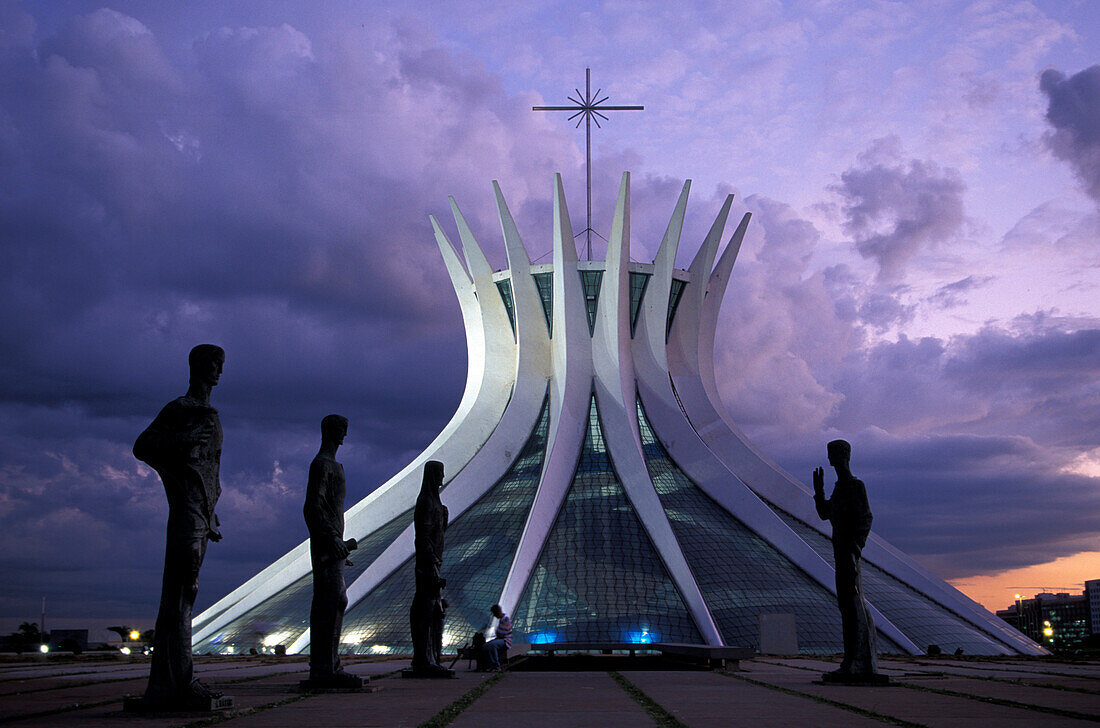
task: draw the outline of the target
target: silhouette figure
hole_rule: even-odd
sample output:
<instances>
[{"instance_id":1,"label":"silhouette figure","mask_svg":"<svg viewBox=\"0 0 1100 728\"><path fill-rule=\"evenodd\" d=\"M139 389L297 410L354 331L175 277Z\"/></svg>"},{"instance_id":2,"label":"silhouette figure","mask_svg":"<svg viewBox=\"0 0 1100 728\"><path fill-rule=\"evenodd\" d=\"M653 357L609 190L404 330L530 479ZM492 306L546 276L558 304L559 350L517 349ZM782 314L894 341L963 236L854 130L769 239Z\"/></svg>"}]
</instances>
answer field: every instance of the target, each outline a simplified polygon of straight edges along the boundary
<instances>
[{"instance_id":1,"label":"silhouette figure","mask_svg":"<svg viewBox=\"0 0 1100 728\"><path fill-rule=\"evenodd\" d=\"M827 444L828 461L836 470L837 480L831 496L826 500L824 493L824 471L820 466L813 471L814 497L818 515L831 523L838 605L841 613L844 650L844 657L839 669L822 677L826 682L885 682L885 676L878 675L875 645L875 625L864 599L861 576L861 554L871 529L872 519L864 483L852 475L850 468L851 445L843 440L834 440Z\"/></svg>"},{"instance_id":2,"label":"silhouette figure","mask_svg":"<svg viewBox=\"0 0 1100 728\"><path fill-rule=\"evenodd\" d=\"M452 677L454 672L440 665L435 650L436 643L441 646L443 622L442 589L446 583L441 574L444 545L444 534L448 524L448 511L440 500L439 493L444 474L443 463L429 460L425 466L421 490L416 502L414 513L415 551L415 591L410 611L410 623L414 650L411 668L405 673L411 677Z\"/></svg>"},{"instance_id":3,"label":"silhouette figure","mask_svg":"<svg viewBox=\"0 0 1100 728\"><path fill-rule=\"evenodd\" d=\"M344 567L349 551L357 546L355 540L343 540L346 483L343 466L334 458L347 433L348 420L340 415L330 414L323 418L321 424L322 443L310 466L303 513L309 533L313 580L313 597L310 615L310 676L307 687L311 689L349 689L362 687L363 679L343 671L338 651L343 618L347 603Z\"/></svg>"},{"instance_id":4,"label":"silhouette figure","mask_svg":"<svg viewBox=\"0 0 1100 728\"><path fill-rule=\"evenodd\" d=\"M165 488L169 509L162 591L155 629L154 646L149 679L143 702L137 709L177 710L207 710L222 694L205 686L194 677L191 643L192 613L198 587L198 578L208 540L222 540L215 508L220 495L219 468L222 443L222 431L217 410L210 405L211 389L218 384L226 355L219 346L204 344L193 348L189 355L190 382L186 394L168 403L138 438L133 448L134 456L157 471Z\"/></svg>"}]
</instances>

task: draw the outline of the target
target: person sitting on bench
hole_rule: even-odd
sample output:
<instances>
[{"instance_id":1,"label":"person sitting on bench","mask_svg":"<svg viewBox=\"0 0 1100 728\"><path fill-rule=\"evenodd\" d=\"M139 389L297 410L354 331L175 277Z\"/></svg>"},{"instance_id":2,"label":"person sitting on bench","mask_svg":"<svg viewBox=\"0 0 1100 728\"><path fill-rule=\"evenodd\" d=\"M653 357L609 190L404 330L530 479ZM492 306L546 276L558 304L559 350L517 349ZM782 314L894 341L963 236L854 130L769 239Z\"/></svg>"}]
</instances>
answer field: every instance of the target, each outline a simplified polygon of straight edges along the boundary
<instances>
[{"instance_id":1,"label":"person sitting on bench","mask_svg":"<svg viewBox=\"0 0 1100 728\"><path fill-rule=\"evenodd\" d=\"M494 639L486 642L484 650L488 658L490 669L494 671L501 671L507 660L507 651L511 646L513 629L511 619L503 610L499 604L494 604L490 609L492 616L498 620L495 631L496 635Z\"/></svg>"}]
</instances>

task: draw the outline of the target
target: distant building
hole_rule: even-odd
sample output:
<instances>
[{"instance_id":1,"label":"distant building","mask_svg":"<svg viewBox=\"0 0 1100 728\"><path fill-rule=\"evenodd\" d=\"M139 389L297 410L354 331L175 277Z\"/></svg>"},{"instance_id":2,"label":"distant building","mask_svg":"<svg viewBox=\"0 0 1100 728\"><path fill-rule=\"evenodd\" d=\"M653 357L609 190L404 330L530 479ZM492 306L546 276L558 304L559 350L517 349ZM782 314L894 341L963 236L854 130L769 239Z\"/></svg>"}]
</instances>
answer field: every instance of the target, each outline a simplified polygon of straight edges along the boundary
<instances>
[{"instance_id":1,"label":"distant building","mask_svg":"<svg viewBox=\"0 0 1100 728\"><path fill-rule=\"evenodd\" d=\"M1100 633L1100 579L1085 581L1085 596L1088 603L1089 613L1089 624L1090 634L1096 634Z\"/></svg>"},{"instance_id":2,"label":"distant building","mask_svg":"<svg viewBox=\"0 0 1100 728\"><path fill-rule=\"evenodd\" d=\"M1092 634L1095 625L1100 625L1100 620L1092 616L1100 607L1100 580L1086 581L1086 591L1080 595L1041 593L1029 599L1018 599L1016 603L1007 609L998 611L996 615L1035 641L1051 650L1061 650L1072 649Z\"/></svg>"}]
</instances>

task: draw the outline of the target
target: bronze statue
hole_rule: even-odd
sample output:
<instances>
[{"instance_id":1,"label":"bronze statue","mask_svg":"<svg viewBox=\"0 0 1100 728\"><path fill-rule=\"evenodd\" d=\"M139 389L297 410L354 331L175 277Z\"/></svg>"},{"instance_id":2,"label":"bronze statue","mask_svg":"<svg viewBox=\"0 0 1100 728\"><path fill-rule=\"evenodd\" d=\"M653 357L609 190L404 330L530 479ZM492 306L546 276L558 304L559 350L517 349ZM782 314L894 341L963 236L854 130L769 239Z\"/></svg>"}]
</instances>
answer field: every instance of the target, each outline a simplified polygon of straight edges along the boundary
<instances>
[{"instance_id":1,"label":"bronze statue","mask_svg":"<svg viewBox=\"0 0 1100 728\"><path fill-rule=\"evenodd\" d=\"M436 655L435 644L441 644L443 623L442 588L447 584L441 574L444 544L444 535L448 522L448 510L441 502L439 494L444 474L443 464L438 461L428 461L425 466L421 490L414 511L415 555L415 591L410 611L410 622L414 652L411 667L405 674L411 677L453 677L453 671L441 666Z\"/></svg>"},{"instance_id":2,"label":"bronze statue","mask_svg":"<svg viewBox=\"0 0 1100 728\"><path fill-rule=\"evenodd\" d=\"M355 539L344 541L344 510L346 483L343 466L334 458L347 433L348 420L340 415L330 414L323 418L321 424L322 446L310 465L303 513L309 533L313 580L313 597L310 615L310 676L304 687L308 689L353 689L363 686L363 679L343 671L338 653L343 617L347 604L344 568L349 551L356 547Z\"/></svg>"},{"instance_id":3,"label":"bronze statue","mask_svg":"<svg viewBox=\"0 0 1100 728\"><path fill-rule=\"evenodd\" d=\"M220 493L219 468L222 443L222 431L217 410L210 405L210 395L222 372L225 354L219 346L204 344L192 349L189 356L190 380L186 394L167 404L135 442L133 453L157 472L165 488L169 509L162 591L156 624L150 675L144 698L133 705L136 710L206 710L231 704L233 700L205 686L194 677L191 644L192 611L197 593L199 572L208 542L222 540L215 509Z\"/></svg>"},{"instance_id":4,"label":"bronze statue","mask_svg":"<svg viewBox=\"0 0 1100 728\"><path fill-rule=\"evenodd\" d=\"M869 535L873 518L868 502L864 483L852 475L850 468L851 445L843 440L834 440L827 444L828 461L835 468L837 480L830 498L824 498L824 468L817 467L813 473L815 506L820 517L831 522L837 596L842 622L844 657L839 669L822 677L827 682L886 683L888 678L877 673L874 621L864 599L861 576L861 553Z\"/></svg>"}]
</instances>

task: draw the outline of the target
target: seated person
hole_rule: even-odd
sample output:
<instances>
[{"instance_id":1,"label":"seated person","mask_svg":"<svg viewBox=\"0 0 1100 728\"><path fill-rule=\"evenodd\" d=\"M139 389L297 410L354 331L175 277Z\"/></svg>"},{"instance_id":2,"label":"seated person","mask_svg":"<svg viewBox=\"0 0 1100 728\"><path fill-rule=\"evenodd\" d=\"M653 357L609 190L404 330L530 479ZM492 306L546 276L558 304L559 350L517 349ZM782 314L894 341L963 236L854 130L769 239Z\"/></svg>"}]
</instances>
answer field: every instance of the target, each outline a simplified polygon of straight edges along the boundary
<instances>
[{"instance_id":1,"label":"seated person","mask_svg":"<svg viewBox=\"0 0 1100 728\"><path fill-rule=\"evenodd\" d=\"M499 604L494 604L490 609L492 616L498 620L495 632L495 638L486 642L484 651L488 659L490 669L494 671L500 671L507 660L507 651L511 647L513 627L510 617L504 612Z\"/></svg>"}]
</instances>

